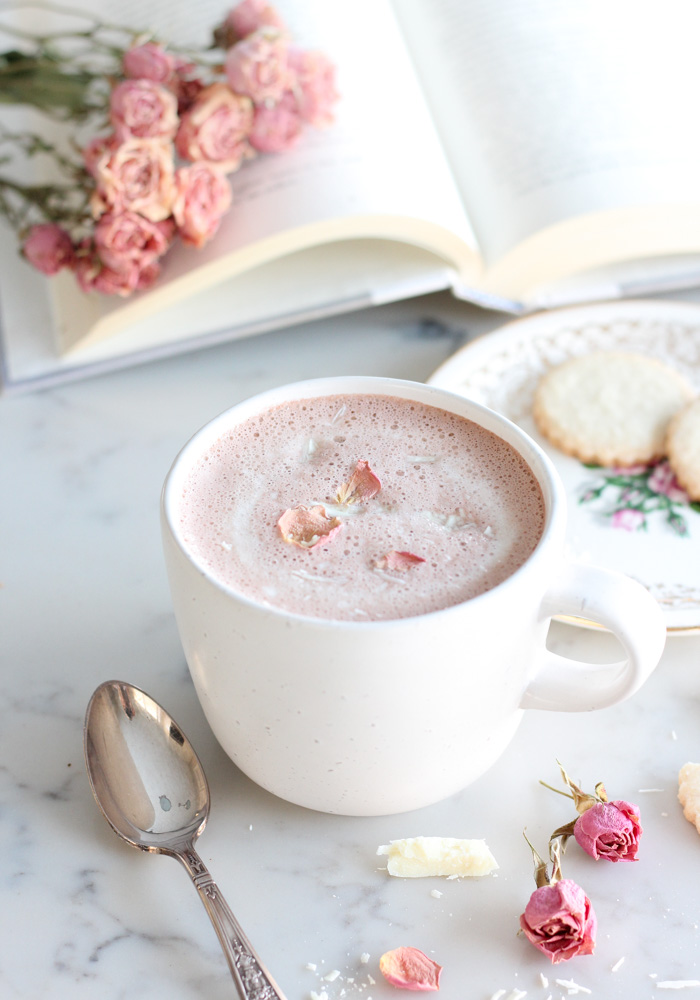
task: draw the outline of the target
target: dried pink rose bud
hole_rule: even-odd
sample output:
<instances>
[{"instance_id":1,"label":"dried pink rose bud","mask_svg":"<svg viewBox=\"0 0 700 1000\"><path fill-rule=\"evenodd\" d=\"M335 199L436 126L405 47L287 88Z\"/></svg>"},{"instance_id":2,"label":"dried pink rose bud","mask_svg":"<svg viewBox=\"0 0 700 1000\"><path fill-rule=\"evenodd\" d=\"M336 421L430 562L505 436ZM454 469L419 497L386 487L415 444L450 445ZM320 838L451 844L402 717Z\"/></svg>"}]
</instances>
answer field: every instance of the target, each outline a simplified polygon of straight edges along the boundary
<instances>
[{"instance_id":1,"label":"dried pink rose bud","mask_svg":"<svg viewBox=\"0 0 700 1000\"><path fill-rule=\"evenodd\" d=\"M364 503L375 496L381 490L381 481L371 469L367 461L358 461L355 469L348 483L340 487L337 494L336 502L340 504Z\"/></svg>"},{"instance_id":2,"label":"dried pink rose bud","mask_svg":"<svg viewBox=\"0 0 700 1000\"><path fill-rule=\"evenodd\" d=\"M396 987L416 991L438 991L442 967L419 950L413 947L400 947L383 954L380 959L379 967L382 974L389 983Z\"/></svg>"},{"instance_id":3,"label":"dried pink rose bud","mask_svg":"<svg viewBox=\"0 0 700 1000\"><path fill-rule=\"evenodd\" d=\"M548 956L553 964L581 955L594 953L597 920L589 899L579 885L569 879L562 879L552 884L539 886L532 894L523 914L520 918L520 927L530 942L544 954Z\"/></svg>"},{"instance_id":4,"label":"dried pink rose bud","mask_svg":"<svg viewBox=\"0 0 700 1000\"><path fill-rule=\"evenodd\" d=\"M560 763L559 765L562 777L568 790L566 794L573 800L578 817L554 831L550 838L550 845L558 840L562 851L571 835L584 851L596 860L601 858L611 861L636 861L642 830L639 807L622 799L610 802L603 782L597 782L593 793L587 793L572 780ZM540 782L546 787L552 788L544 782Z\"/></svg>"},{"instance_id":5,"label":"dried pink rose bud","mask_svg":"<svg viewBox=\"0 0 700 1000\"><path fill-rule=\"evenodd\" d=\"M374 566L379 569L394 570L402 572L418 564L426 562L425 558L419 556L407 551L391 551L375 561Z\"/></svg>"},{"instance_id":6,"label":"dried pink rose bud","mask_svg":"<svg viewBox=\"0 0 700 1000\"><path fill-rule=\"evenodd\" d=\"M200 248L215 234L223 217L231 206L231 188L222 169L215 164L203 160L177 170L175 176L176 195L173 204L173 217L178 228L178 234L185 245Z\"/></svg>"},{"instance_id":7,"label":"dried pink rose bud","mask_svg":"<svg viewBox=\"0 0 700 1000\"><path fill-rule=\"evenodd\" d=\"M123 141L132 137L171 140L174 136L178 125L177 100L169 90L157 82L146 79L127 79L116 85L110 96L110 120L119 141Z\"/></svg>"},{"instance_id":8,"label":"dried pink rose bud","mask_svg":"<svg viewBox=\"0 0 700 1000\"><path fill-rule=\"evenodd\" d=\"M636 861L640 837L642 830L639 811L637 806L622 800L609 802L598 802L580 815L573 828L574 837L585 852L595 859L603 858L612 862L623 861Z\"/></svg>"},{"instance_id":9,"label":"dried pink rose bud","mask_svg":"<svg viewBox=\"0 0 700 1000\"><path fill-rule=\"evenodd\" d=\"M175 194L173 149L171 143L150 139L128 139L111 150L105 143L102 155L98 155L94 162L92 171L96 185L90 204L93 215L97 218L106 212L130 211L138 213L152 222L162 221L170 217ZM94 155L91 149L87 155Z\"/></svg>"},{"instance_id":10,"label":"dried pink rose bud","mask_svg":"<svg viewBox=\"0 0 700 1000\"><path fill-rule=\"evenodd\" d=\"M254 112L253 123L248 138L251 146L260 153L278 153L287 151L295 146L302 132L303 124L294 95L287 91L278 102L269 107L264 104L257 105Z\"/></svg>"},{"instance_id":11,"label":"dried pink rose bud","mask_svg":"<svg viewBox=\"0 0 700 1000\"><path fill-rule=\"evenodd\" d=\"M55 223L35 224L30 230L22 246L22 252L27 261L44 274L50 276L57 274L63 268L72 266L74 259L74 249L70 235L61 227Z\"/></svg>"},{"instance_id":12,"label":"dried pink rose bud","mask_svg":"<svg viewBox=\"0 0 700 1000\"><path fill-rule=\"evenodd\" d=\"M175 71L175 58L160 45L153 42L148 42L133 46L124 53L123 62L124 73L127 78L138 79L147 79L167 85L171 82Z\"/></svg>"},{"instance_id":13,"label":"dried pink rose bud","mask_svg":"<svg viewBox=\"0 0 700 1000\"><path fill-rule=\"evenodd\" d=\"M290 47L288 54L289 66L295 77L293 92L297 101L299 113L303 120L318 128L322 128L331 124L334 118L333 107L340 97L336 85L336 70L334 65L323 53Z\"/></svg>"},{"instance_id":14,"label":"dried pink rose bud","mask_svg":"<svg viewBox=\"0 0 700 1000\"><path fill-rule=\"evenodd\" d=\"M279 519L277 525L284 541L305 548L311 548L317 545L329 542L342 527L342 522L336 517L328 517L323 506L318 505L311 508L300 505L285 511Z\"/></svg>"},{"instance_id":15,"label":"dried pink rose bud","mask_svg":"<svg viewBox=\"0 0 700 1000\"><path fill-rule=\"evenodd\" d=\"M124 273L136 265L140 271L154 263L168 251L174 231L171 220L165 220L155 223L150 221L138 213L125 211L117 213L110 213L103 215L95 227L94 236L95 246L101 260L106 266L115 271Z\"/></svg>"},{"instance_id":16,"label":"dried pink rose bud","mask_svg":"<svg viewBox=\"0 0 700 1000\"><path fill-rule=\"evenodd\" d=\"M229 86L234 93L249 97L256 103L274 103L280 99L292 83L292 75L288 65L288 44L286 38L275 28L263 27L236 44L228 50L225 62L225 71Z\"/></svg>"},{"instance_id":17,"label":"dried pink rose bud","mask_svg":"<svg viewBox=\"0 0 700 1000\"><path fill-rule=\"evenodd\" d=\"M227 172L235 171L251 153L247 138L253 123L253 105L249 98L234 94L224 83L215 83L200 92L193 104L182 116L175 143L178 154L184 159L191 161L208 161L217 164Z\"/></svg>"},{"instance_id":18,"label":"dried pink rose bud","mask_svg":"<svg viewBox=\"0 0 700 1000\"><path fill-rule=\"evenodd\" d=\"M281 16L275 8L265 0L242 0L227 15L224 25L230 31L231 45L237 40L243 38L264 27L274 27L282 31L286 30Z\"/></svg>"}]
</instances>

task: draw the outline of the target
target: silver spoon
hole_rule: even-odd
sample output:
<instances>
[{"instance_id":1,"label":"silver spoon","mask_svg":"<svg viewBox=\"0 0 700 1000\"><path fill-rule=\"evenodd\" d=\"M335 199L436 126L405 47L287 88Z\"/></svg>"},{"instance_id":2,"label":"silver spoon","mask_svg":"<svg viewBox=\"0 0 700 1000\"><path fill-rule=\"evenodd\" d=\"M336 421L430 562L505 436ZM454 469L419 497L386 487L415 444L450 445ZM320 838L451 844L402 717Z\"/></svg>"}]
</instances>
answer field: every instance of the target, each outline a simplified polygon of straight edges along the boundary
<instances>
[{"instance_id":1,"label":"silver spoon","mask_svg":"<svg viewBox=\"0 0 700 1000\"><path fill-rule=\"evenodd\" d=\"M142 851L165 854L177 858L190 874L213 924L227 960L241 1000L285 1000L284 995L264 967L193 846L206 824L210 803L208 783L196 753L177 725L159 704L138 688L120 681L107 681L96 689L87 708L84 732L84 746L87 771L94 796L108 822L119 836Z\"/></svg>"}]
</instances>

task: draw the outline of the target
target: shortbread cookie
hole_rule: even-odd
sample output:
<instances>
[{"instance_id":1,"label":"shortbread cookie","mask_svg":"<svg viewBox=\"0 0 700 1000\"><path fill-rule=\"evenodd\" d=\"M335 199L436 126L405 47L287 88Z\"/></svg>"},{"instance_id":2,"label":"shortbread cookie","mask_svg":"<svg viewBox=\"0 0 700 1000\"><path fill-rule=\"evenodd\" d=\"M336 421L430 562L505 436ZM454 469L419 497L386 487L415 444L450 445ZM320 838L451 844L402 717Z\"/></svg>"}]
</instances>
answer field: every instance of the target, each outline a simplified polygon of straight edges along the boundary
<instances>
[{"instance_id":1,"label":"shortbread cookie","mask_svg":"<svg viewBox=\"0 0 700 1000\"><path fill-rule=\"evenodd\" d=\"M687 820L695 825L700 833L700 763L687 762L679 771L679 783L678 798L683 808L684 815Z\"/></svg>"},{"instance_id":2,"label":"shortbread cookie","mask_svg":"<svg viewBox=\"0 0 700 1000\"><path fill-rule=\"evenodd\" d=\"M595 352L571 359L552 369L540 381L535 392L533 415L539 430L559 449L583 461L604 465L626 466L650 463L664 456L666 431L671 417L695 395L693 387L678 371L655 359L638 353L612 350Z\"/></svg>"},{"instance_id":3,"label":"shortbread cookie","mask_svg":"<svg viewBox=\"0 0 700 1000\"><path fill-rule=\"evenodd\" d=\"M700 399L697 399L687 405L674 416L669 424L666 441L666 449L669 461L679 483L694 501L700 501Z\"/></svg>"}]
</instances>

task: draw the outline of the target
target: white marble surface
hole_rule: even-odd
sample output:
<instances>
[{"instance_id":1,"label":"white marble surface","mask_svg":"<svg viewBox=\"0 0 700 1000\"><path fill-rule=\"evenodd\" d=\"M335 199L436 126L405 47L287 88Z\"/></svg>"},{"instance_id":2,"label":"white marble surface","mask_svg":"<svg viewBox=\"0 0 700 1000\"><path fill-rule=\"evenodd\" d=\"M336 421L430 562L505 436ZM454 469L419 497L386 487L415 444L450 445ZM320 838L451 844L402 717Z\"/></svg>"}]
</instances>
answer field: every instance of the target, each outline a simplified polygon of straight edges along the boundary
<instances>
[{"instance_id":1,"label":"white marble surface","mask_svg":"<svg viewBox=\"0 0 700 1000\"><path fill-rule=\"evenodd\" d=\"M423 380L488 319L440 296L261 337L30 396L0 399L0 654L1 660L0 793L0 996L5 1000L122 1000L223 1000L235 994L213 931L184 871L171 859L140 854L116 839L92 800L83 764L81 724L92 689L110 676L132 681L163 702L195 744L210 781L214 809L198 847L251 939L291 1000L326 991L329 1000L391 1000L403 995L382 981L376 965L382 952L399 945L418 946L443 964L443 1000L488 1000L498 989L527 991L528 1000L570 995L555 979L572 980L604 1000L667 996L659 982L700 980L700 836L683 817L676 798L678 767L700 757L700 636L670 638L661 665L642 691L626 704L592 715L529 714L506 754L488 775L447 802L415 813L374 819L331 817L282 803L241 776L216 745L199 707L178 642L160 551L157 508L161 483L178 447L206 420L244 396L285 381L325 374L384 374ZM549 831L572 816L568 802L538 785L538 778L557 781L556 756L587 786L604 778L610 794L639 802L645 830L637 864L597 865L572 845L565 859L565 874L583 884L598 914L597 954L553 967L517 933L519 915L535 885L523 830L544 851ZM383 872L375 848L391 839L422 834L486 838L501 866L497 876L475 881L395 880ZM617 656L614 641L604 635L556 624L551 641L560 651L604 659ZM320 978L334 970L341 972L333 982ZM682 993L700 996L700 986Z\"/></svg>"}]
</instances>

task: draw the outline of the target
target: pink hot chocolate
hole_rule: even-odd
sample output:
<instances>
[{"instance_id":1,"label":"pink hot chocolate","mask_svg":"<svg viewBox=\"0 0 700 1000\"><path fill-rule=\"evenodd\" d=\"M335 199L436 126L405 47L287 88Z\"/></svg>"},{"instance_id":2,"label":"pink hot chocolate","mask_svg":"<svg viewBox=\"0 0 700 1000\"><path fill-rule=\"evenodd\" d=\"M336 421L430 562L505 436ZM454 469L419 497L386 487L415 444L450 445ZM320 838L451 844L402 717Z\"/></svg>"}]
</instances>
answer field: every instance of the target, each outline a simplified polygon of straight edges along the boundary
<instances>
[{"instance_id":1,"label":"pink hot chocolate","mask_svg":"<svg viewBox=\"0 0 700 1000\"><path fill-rule=\"evenodd\" d=\"M432 612L475 597L508 578L536 548L544 526L544 501L535 477L520 455L499 437L468 420L441 409L390 396L358 395L324 397L283 404L234 427L200 458L187 479L178 515L182 539L197 563L226 586L258 602L298 614L325 619L366 621L402 618ZM323 542L311 545L291 544L278 525L285 512L301 507L320 507L341 525ZM344 502L343 490L360 464L367 462L382 488L359 503ZM398 553L412 557L398 565L386 555Z\"/></svg>"}]
</instances>

